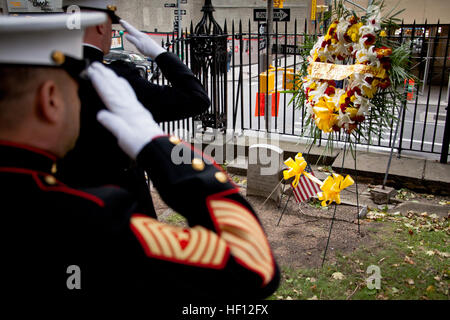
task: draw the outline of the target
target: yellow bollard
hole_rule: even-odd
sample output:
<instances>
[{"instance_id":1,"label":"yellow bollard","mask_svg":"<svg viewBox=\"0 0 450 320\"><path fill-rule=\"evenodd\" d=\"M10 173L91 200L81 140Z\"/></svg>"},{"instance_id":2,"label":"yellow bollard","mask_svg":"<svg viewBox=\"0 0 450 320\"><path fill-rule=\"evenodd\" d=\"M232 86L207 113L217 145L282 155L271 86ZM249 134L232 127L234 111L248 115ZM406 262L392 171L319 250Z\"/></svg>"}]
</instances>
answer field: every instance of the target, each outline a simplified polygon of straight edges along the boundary
<instances>
[{"instance_id":1,"label":"yellow bollard","mask_svg":"<svg viewBox=\"0 0 450 320\"><path fill-rule=\"evenodd\" d=\"M294 80L295 76L294 71L292 68L287 68L285 73L283 69L283 89L286 90L290 90L294 89Z\"/></svg>"},{"instance_id":2,"label":"yellow bollard","mask_svg":"<svg viewBox=\"0 0 450 320\"><path fill-rule=\"evenodd\" d=\"M262 93L270 93L274 91L275 81L275 76L274 69L268 69L270 70L260 73L259 76L260 84L259 88L259 92Z\"/></svg>"}]
</instances>

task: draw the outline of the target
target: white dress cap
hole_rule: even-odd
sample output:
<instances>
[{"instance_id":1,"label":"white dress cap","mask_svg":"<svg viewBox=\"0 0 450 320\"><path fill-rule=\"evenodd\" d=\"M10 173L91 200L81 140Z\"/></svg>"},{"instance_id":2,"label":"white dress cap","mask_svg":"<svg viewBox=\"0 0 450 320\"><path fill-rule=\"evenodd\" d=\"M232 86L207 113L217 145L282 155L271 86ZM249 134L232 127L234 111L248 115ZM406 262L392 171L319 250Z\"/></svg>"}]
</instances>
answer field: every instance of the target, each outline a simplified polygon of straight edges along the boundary
<instances>
[{"instance_id":1,"label":"white dress cap","mask_svg":"<svg viewBox=\"0 0 450 320\"><path fill-rule=\"evenodd\" d=\"M111 18L113 24L118 24L121 18L117 16L116 13L117 8L115 0L63 0L63 8L66 9L70 6L75 5L82 9L98 10L106 12Z\"/></svg>"},{"instance_id":2,"label":"white dress cap","mask_svg":"<svg viewBox=\"0 0 450 320\"><path fill-rule=\"evenodd\" d=\"M0 41L3 45L0 51L0 64L19 64L28 65L59 66L64 62L65 56L78 60L82 60L83 56L82 45L85 27L101 24L106 21L106 14L99 12L79 12L72 14L42 14L31 16L0 16Z\"/></svg>"}]
</instances>

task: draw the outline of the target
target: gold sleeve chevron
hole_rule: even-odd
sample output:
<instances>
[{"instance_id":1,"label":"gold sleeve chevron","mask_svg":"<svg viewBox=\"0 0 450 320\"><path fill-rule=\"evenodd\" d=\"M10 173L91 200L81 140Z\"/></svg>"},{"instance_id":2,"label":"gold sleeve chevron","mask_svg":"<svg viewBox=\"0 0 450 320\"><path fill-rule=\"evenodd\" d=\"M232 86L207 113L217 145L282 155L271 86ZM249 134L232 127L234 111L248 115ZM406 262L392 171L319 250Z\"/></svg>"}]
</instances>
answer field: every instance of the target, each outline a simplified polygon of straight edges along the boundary
<instances>
[{"instance_id":1,"label":"gold sleeve chevron","mask_svg":"<svg viewBox=\"0 0 450 320\"><path fill-rule=\"evenodd\" d=\"M141 244L147 256L158 259L179 263L208 268L220 269L225 266L229 253L229 249L225 240L220 238L217 234L200 226L192 228L183 228L169 225L143 215L136 214L131 217L131 228Z\"/></svg>"},{"instance_id":2,"label":"gold sleeve chevron","mask_svg":"<svg viewBox=\"0 0 450 320\"><path fill-rule=\"evenodd\" d=\"M214 217L220 230L220 237L225 240L230 248L231 253L238 263L260 275L263 280L263 286L267 284L273 277L275 272L275 265L267 239L259 223L254 216L248 209L234 201L225 199L213 199L208 202L211 213Z\"/></svg>"}]
</instances>

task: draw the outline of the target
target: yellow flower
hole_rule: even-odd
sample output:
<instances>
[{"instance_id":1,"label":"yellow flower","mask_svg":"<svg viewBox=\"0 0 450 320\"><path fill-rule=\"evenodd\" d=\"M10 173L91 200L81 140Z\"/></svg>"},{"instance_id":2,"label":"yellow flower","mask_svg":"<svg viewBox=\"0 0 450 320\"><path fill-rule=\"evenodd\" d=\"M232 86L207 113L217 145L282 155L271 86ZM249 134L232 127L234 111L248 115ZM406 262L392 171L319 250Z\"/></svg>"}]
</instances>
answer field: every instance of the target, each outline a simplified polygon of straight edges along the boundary
<instances>
[{"instance_id":1,"label":"yellow flower","mask_svg":"<svg viewBox=\"0 0 450 320\"><path fill-rule=\"evenodd\" d=\"M345 112L351 117L349 118L354 118L356 116L358 109L353 107L349 107L345 109Z\"/></svg>"},{"instance_id":2,"label":"yellow flower","mask_svg":"<svg viewBox=\"0 0 450 320\"><path fill-rule=\"evenodd\" d=\"M370 87L370 88L366 86L363 86L363 89L366 96L370 99L372 99L377 90L377 87Z\"/></svg>"},{"instance_id":3,"label":"yellow flower","mask_svg":"<svg viewBox=\"0 0 450 320\"><path fill-rule=\"evenodd\" d=\"M315 122L318 128L324 132L331 132L333 127L337 122L338 115L334 113L335 105L331 102L327 102L322 99L317 103L316 107L313 107L313 111L315 115Z\"/></svg>"},{"instance_id":4,"label":"yellow flower","mask_svg":"<svg viewBox=\"0 0 450 320\"><path fill-rule=\"evenodd\" d=\"M336 174L331 175L333 176L328 176L324 181L321 187L322 192L318 194L318 198L322 201L321 204L322 206L326 206L330 204L334 201L338 204L341 204L340 197L340 193L341 191L354 183L354 181L348 174L344 180L343 176Z\"/></svg>"},{"instance_id":5,"label":"yellow flower","mask_svg":"<svg viewBox=\"0 0 450 320\"><path fill-rule=\"evenodd\" d=\"M387 36L387 32L386 34L385 30L383 30L380 32L380 36L382 37L386 37Z\"/></svg>"},{"instance_id":6,"label":"yellow flower","mask_svg":"<svg viewBox=\"0 0 450 320\"><path fill-rule=\"evenodd\" d=\"M357 42L359 39L359 29L364 25L361 23L360 23L352 25L348 30L347 33L349 35L353 42Z\"/></svg>"}]
</instances>

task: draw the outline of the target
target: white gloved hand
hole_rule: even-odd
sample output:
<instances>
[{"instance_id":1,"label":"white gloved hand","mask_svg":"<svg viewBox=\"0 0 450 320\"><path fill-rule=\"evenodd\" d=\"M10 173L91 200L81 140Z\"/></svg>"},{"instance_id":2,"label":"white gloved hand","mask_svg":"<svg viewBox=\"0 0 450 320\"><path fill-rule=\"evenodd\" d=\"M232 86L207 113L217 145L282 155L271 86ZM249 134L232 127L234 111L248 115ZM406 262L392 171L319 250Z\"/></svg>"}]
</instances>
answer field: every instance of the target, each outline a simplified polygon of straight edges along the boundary
<instances>
[{"instance_id":1,"label":"white gloved hand","mask_svg":"<svg viewBox=\"0 0 450 320\"><path fill-rule=\"evenodd\" d=\"M149 57L154 60L160 54L167 51L154 41L154 40L144 33L139 31L133 26L126 21L121 18L120 23L125 29L128 33L125 37L143 54Z\"/></svg>"},{"instance_id":2,"label":"white gloved hand","mask_svg":"<svg viewBox=\"0 0 450 320\"><path fill-rule=\"evenodd\" d=\"M123 78L119 77L112 71L95 61L86 71L93 85L106 106L108 110L100 110L97 115L97 120L113 134L117 137L119 146L132 158L135 159L144 146L156 137L165 134L154 120L150 112L144 108L137 98L134 91L128 82Z\"/></svg>"}]
</instances>

